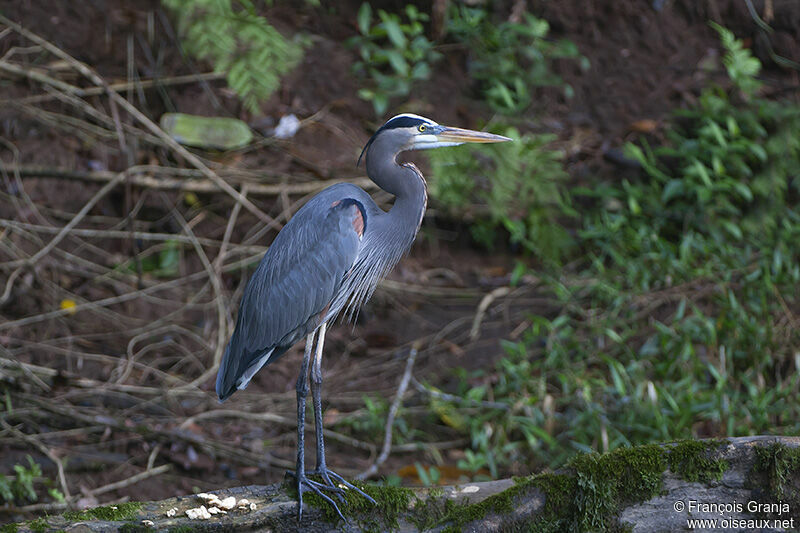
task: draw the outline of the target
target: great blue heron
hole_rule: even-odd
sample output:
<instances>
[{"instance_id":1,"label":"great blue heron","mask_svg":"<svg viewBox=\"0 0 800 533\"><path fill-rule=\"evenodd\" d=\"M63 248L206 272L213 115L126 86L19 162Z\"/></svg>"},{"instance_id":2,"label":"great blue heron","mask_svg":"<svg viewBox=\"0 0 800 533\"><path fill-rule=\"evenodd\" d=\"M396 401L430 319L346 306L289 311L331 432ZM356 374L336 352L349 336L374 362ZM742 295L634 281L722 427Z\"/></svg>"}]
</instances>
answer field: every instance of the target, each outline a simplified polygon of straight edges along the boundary
<instances>
[{"instance_id":1,"label":"great blue heron","mask_svg":"<svg viewBox=\"0 0 800 533\"><path fill-rule=\"evenodd\" d=\"M222 402L239 389L244 389L258 370L273 362L305 336L306 342L300 373L296 384L297 406L297 459L295 477L299 502L298 521L302 518L303 492L310 490L318 494L341 514L337 505L322 489L340 497L344 487L355 490L367 499L373 499L326 467L321 402L321 358L327 324L341 313L350 318L372 294L379 280L388 273L410 248L420 227L427 204L426 181L413 163L397 163L396 156L402 151L458 145L464 143L492 143L512 140L500 135L442 126L429 119L411 114L401 114L390 119L369 139L358 161L365 155L367 176L380 187L395 196L394 206L385 213L364 190L351 184L340 183L323 190L304 205L277 235L247 284L240 307L235 330L227 346L217 375L216 392ZM311 387L315 418L317 466L313 472L322 482L309 479L304 466L304 431L308 370L312 352Z\"/></svg>"}]
</instances>

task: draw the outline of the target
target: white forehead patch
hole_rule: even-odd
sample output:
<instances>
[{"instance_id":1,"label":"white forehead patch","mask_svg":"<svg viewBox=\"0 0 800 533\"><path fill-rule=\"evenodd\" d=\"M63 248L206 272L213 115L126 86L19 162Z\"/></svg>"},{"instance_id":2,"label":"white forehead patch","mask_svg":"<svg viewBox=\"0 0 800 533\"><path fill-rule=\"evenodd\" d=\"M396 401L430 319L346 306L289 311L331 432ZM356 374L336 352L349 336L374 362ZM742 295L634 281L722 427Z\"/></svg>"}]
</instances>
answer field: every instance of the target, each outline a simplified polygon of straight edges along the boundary
<instances>
[{"instance_id":1,"label":"white forehead patch","mask_svg":"<svg viewBox=\"0 0 800 533\"><path fill-rule=\"evenodd\" d=\"M400 118L408 118L421 120L431 125L438 125L438 123L428 118L418 115L411 113L403 113L395 116L388 120L387 123L391 122L393 120Z\"/></svg>"}]
</instances>

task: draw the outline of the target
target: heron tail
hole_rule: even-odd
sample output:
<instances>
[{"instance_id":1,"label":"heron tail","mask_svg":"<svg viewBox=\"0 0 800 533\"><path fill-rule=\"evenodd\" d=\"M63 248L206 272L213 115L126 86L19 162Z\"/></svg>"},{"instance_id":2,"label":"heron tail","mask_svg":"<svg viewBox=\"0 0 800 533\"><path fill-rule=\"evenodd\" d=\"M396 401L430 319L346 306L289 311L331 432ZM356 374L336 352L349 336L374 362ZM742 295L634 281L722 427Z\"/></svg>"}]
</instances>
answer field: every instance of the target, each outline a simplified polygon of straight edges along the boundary
<instances>
[{"instance_id":1,"label":"heron tail","mask_svg":"<svg viewBox=\"0 0 800 533\"><path fill-rule=\"evenodd\" d=\"M229 378L231 362L230 359L230 342L226 347L226 348L218 370L216 381L216 392L220 401L223 402L237 390L235 386L235 380Z\"/></svg>"},{"instance_id":2,"label":"heron tail","mask_svg":"<svg viewBox=\"0 0 800 533\"><path fill-rule=\"evenodd\" d=\"M216 392L219 398L220 402L223 402L237 390L245 389L256 372L286 351L285 348L275 355L275 347L268 350L255 357L247 357L247 361L253 361L249 365L243 366L241 363L244 358L235 356L231 357L231 342L227 346L218 371L216 383ZM275 358L270 357L274 354Z\"/></svg>"}]
</instances>

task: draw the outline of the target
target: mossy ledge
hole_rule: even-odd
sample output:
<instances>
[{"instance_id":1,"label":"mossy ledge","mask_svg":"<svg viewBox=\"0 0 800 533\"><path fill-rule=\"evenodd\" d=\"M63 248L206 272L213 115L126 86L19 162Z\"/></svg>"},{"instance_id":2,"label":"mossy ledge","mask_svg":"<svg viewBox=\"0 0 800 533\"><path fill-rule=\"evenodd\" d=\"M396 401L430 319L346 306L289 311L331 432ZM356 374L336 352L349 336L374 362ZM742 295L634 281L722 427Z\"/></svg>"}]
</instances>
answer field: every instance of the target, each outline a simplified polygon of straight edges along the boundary
<instances>
[{"instance_id":1,"label":"mossy ledge","mask_svg":"<svg viewBox=\"0 0 800 533\"><path fill-rule=\"evenodd\" d=\"M481 520L489 513L506 515L519 506L520 501L531 496L534 490L543 496L544 502L532 522L529 517L520 517L518 528L535 531L622 531L626 528L618 522L618 514L622 506L645 501L659 494L662 490L664 473L669 469L677 476L687 481L707 482L720 479L728 465L726 461L711 456L727 441L690 441L686 440L663 445L652 444L620 449L604 454L593 453L577 456L562 470L556 473L542 473L518 480L514 487L478 503L452 509L442 522L447 525L446 531L460 531L468 524Z\"/></svg>"},{"instance_id":2,"label":"mossy ledge","mask_svg":"<svg viewBox=\"0 0 800 533\"><path fill-rule=\"evenodd\" d=\"M252 509L217 515L208 520L189 520L184 512L203 503L192 495L155 502L134 503L51 516L4 526L0 533L69 530L79 521L82 531L170 531L177 533L192 531L237 531L258 530L320 532L392 531L480 532L487 531L631 531L653 532L685 529L689 511L679 512L672 507L677 501L726 502L789 503L790 513L764 506L735 513L736 518L793 519L800 524L800 437L741 437L724 440L682 441L621 449L605 454L581 454L561 470L524 477L433 489L385 487L369 484L358 484L378 502L377 508L353 491L347 491L339 506L348 518L343 523L326 501L306 493L302 524L296 521L297 505L292 483L222 489L217 495L243 497L256 504ZM693 511L690 518L719 518L714 514ZM168 518L165 511L174 508L178 511Z\"/></svg>"},{"instance_id":3,"label":"mossy ledge","mask_svg":"<svg viewBox=\"0 0 800 533\"><path fill-rule=\"evenodd\" d=\"M63 517L69 521L88 520L95 519L107 521L123 521L132 519L142 507L142 503L138 502L128 502L113 505L97 507L80 511L70 511L63 513Z\"/></svg>"},{"instance_id":4,"label":"mossy ledge","mask_svg":"<svg viewBox=\"0 0 800 533\"><path fill-rule=\"evenodd\" d=\"M789 516L795 519L795 523L800 524L800 447L790 447L780 442L774 442L768 446L755 448L755 460L747 480L754 491L754 495L759 502L766 503L787 502L789 511ZM773 517L773 513L765 512L758 515L764 517Z\"/></svg>"},{"instance_id":5,"label":"mossy ledge","mask_svg":"<svg viewBox=\"0 0 800 533\"><path fill-rule=\"evenodd\" d=\"M409 489L368 485L358 485L378 502L377 509L353 491L346 492L344 504L339 506L349 521L355 521L363 531L397 529L401 516L421 530L440 528L447 532L461 531L465 526L482 520L491 515L511 515L523 500L539 493L543 500L532 523L529 516L519 517L519 526L538 531L615 531L625 529L618 522L618 511L624 505L645 501L661 493L664 473L669 469L677 476L687 481L709 482L720 479L728 465L726 461L713 456L727 441L718 440L700 441L687 440L661 445L655 444L619 449L606 454L587 454L576 457L563 470L556 473L543 473L516 479L513 486L474 504L429 492L423 500ZM324 519L334 524L341 521L332 507L316 494L306 493L304 501L322 511Z\"/></svg>"}]
</instances>

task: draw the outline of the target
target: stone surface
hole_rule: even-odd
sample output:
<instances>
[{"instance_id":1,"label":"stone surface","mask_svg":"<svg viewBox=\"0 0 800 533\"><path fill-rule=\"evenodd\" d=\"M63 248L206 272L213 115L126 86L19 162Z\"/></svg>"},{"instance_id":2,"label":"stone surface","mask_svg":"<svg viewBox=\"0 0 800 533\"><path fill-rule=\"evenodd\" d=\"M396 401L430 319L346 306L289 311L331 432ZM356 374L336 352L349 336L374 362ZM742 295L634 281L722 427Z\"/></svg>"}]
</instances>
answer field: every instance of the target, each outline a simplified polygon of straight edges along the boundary
<instances>
[{"instance_id":1,"label":"stone surface","mask_svg":"<svg viewBox=\"0 0 800 533\"><path fill-rule=\"evenodd\" d=\"M800 437L744 437L728 439L727 444L716 450L716 457L728 461L728 468L719 480L706 483L688 482L681 479L678 473L667 471L662 475L662 489L659 495L646 501L624 505L617 516L622 526L629 525L635 533L696 530L741 531L784 531L790 528L775 525L775 518L793 520L800 515L800 509L789 508L800 500L796 491L800 484L796 468L786 481L788 508L778 508L765 523L766 515L754 511L751 502L781 504L770 500L773 489L751 471L756 460L755 447L766 447L777 442L791 449L800 447ZM345 524L325 522L322 511L306 504L302 523L296 522L297 502L286 493L284 485L248 486L214 491L208 495L191 495L154 502L145 502L134 516L125 521L84 520L69 522L62 516L47 517L48 528L79 533L102 533L116 531L122 526L163 531L178 528L188 531L298 531L309 532L360 531L364 522L356 518ZM428 502L432 501L442 510L447 499L462 505L479 503L514 486L515 481L506 479L434 489L418 488L413 490L418 500L399 514L397 531L415 531ZM489 512L460 528L464 531L484 532L511 529L534 521L545 506L545 495L535 489L521 492L510 511L499 513ZM225 514L220 513L204 519L189 519L185 512L213 502L231 502L233 497L238 504ZM717 527L689 526L688 519L717 520ZM364 518L372 523L367 529L375 529L380 518L372 513ZM429 530L438 531L445 529L448 524L440 524ZM26 524L21 524L19 532L32 531ZM388 524L381 524L377 530L389 530ZM238 505L245 499L248 505Z\"/></svg>"}]
</instances>

